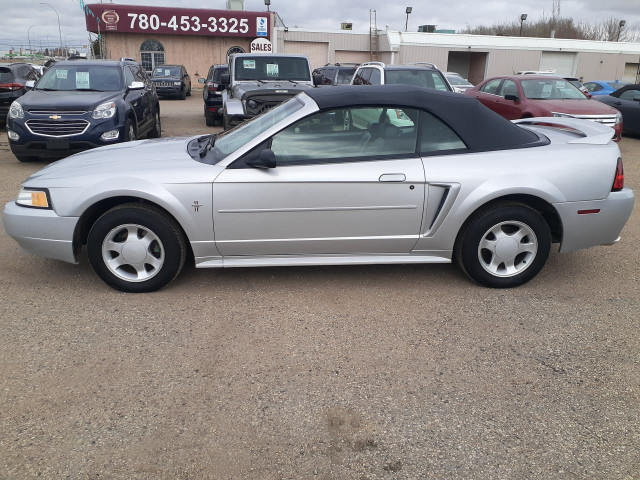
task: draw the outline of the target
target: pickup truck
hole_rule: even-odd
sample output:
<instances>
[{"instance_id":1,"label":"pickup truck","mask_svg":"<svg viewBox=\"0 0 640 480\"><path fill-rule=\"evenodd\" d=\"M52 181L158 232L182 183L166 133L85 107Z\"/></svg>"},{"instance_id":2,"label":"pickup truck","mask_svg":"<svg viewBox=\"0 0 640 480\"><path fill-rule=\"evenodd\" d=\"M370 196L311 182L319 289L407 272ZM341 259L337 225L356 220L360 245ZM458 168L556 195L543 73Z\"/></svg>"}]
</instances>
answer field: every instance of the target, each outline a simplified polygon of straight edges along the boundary
<instances>
[{"instance_id":1,"label":"pickup truck","mask_svg":"<svg viewBox=\"0 0 640 480\"><path fill-rule=\"evenodd\" d=\"M226 130L246 120L262 113L305 90L314 87L309 60L305 56L285 54L234 54L229 57L229 73L221 75L221 83L227 87L222 95L223 99L223 125Z\"/></svg>"}]
</instances>

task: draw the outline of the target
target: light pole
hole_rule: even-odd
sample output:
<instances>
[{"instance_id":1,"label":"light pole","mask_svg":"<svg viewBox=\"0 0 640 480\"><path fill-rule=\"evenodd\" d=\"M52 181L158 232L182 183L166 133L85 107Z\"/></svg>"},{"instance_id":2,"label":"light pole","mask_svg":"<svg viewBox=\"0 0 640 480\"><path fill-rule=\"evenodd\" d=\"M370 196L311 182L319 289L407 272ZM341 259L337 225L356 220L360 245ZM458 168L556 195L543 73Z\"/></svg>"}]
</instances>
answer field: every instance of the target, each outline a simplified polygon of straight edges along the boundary
<instances>
[{"instance_id":1,"label":"light pole","mask_svg":"<svg viewBox=\"0 0 640 480\"><path fill-rule=\"evenodd\" d=\"M525 13L523 14L521 14L520 19L521 23L520 28L520 32L519 36L522 37L523 27L523 23L527 18L528 15Z\"/></svg>"},{"instance_id":2,"label":"light pole","mask_svg":"<svg viewBox=\"0 0 640 480\"><path fill-rule=\"evenodd\" d=\"M53 9L56 14L58 20L59 34L60 45L61 55L63 46L62 39L60 22L59 15L56 9L51 5L49 3L41 2L41 4L46 5Z\"/></svg>"},{"instance_id":3,"label":"light pole","mask_svg":"<svg viewBox=\"0 0 640 480\"><path fill-rule=\"evenodd\" d=\"M271 1L269 0L264 0L264 2L267 8L267 11L270 12L270 7Z\"/></svg>"},{"instance_id":4,"label":"light pole","mask_svg":"<svg viewBox=\"0 0 640 480\"><path fill-rule=\"evenodd\" d=\"M29 49L31 54L33 53L32 50L30 36L30 32L31 28L32 28L37 25L31 25L28 29L28 33Z\"/></svg>"},{"instance_id":5,"label":"light pole","mask_svg":"<svg viewBox=\"0 0 640 480\"><path fill-rule=\"evenodd\" d=\"M408 22L409 16L412 12L412 7L406 7L406 15L405 32L406 32L408 28Z\"/></svg>"},{"instance_id":6,"label":"light pole","mask_svg":"<svg viewBox=\"0 0 640 480\"><path fill-rule=\"evenodd\" d=\"M619 42L620 41L620 37L622 28L626 25L626 20L621 20L619 23L619 28L617 36L617 40L615 41Z\"/></svg>"}]
</instances>

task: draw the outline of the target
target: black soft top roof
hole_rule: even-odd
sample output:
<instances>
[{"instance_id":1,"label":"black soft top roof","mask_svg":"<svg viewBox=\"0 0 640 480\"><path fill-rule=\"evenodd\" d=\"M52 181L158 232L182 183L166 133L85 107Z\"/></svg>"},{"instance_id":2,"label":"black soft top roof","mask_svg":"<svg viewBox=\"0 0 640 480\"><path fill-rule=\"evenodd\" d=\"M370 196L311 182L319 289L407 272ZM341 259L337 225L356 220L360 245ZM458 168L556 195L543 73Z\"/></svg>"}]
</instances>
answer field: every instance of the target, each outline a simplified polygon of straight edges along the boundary
<instances>
[{"instance_id":1,"label":"black soft top roof","mask_svg":"<svg viewBox=\"0 0 640 480\"><path fill-rule=\"evenodd\" d=\"M628 84L618 89L613 93L617 94L614 96L618 96L628 90L633 90L640 89L640 84Z\"/></svg>"},{"instance_id":2,"label":"black soft top roof","mask_svg":"<svg viewBox=\"0 0 640 480\"><path fill-rule=\"evenodd\" d=\"M538 142L540 138L532 132L517 126L489 109L473 98L461 94L405 85L361 86L348 85L329 88L313 88L304 92L318 104L320 110L354 106L380 105L415 108L428 111L443 120L462 138L471 150L487 150L516 147Z\"/></svg>"}]
</instances>

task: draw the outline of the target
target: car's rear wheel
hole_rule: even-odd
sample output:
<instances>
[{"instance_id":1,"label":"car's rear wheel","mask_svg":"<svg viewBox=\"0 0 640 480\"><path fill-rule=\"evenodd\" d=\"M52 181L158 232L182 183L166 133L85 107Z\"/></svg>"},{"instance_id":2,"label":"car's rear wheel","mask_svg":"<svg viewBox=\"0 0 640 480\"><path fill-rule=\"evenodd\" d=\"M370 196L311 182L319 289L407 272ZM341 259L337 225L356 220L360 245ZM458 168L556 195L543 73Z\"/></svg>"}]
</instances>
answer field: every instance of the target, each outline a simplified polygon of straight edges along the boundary
<instances>
[{"instance_id":1,"label":"car's rear wheel","mask_svg":"<svg viewBox=\"0 0 640 480\"><path fill-rule=\"evenodd\" d=\"M104 282L115 289L126 292L139 293L155 291L167 285L180 273L186 258L186 243L180 228L176 222L158 209L136 204L126 204L112 209L101 216L91 227L87 242L88 256L93 269Z\"/></svg>"},{"instance_id":2,"label":"car's rear wheel","mask_svg":"<svg viewBox=\"0 0 640 480\"><path fill-rule=\"evenodd\" d=\"M216 116L205 113L205 121L207 126L216 126L217 121L216 120Z\"/></svg>"},{"instance_id":3,"label":"car's rear wheel","mask_svg":"<svg viewBox=\"0 0 640 480\"><path fill-rule=\"evenodd\" d=\"M463 271L473 280L483 285L494 288L508 288L520 286L535 277L543 267L548 257L551 245L551 233L548 225L542 216L535 210L523 204L510 202L492 205L476 213L465 225L459 236L455 249L456 258Z\"/></svg>"},{"instance_id":4,"label":"car's rear wheel","mask_svg":"<svg viewBox=\"0 0 640 480\"><path fill-rule=\"evenodd\" d=\"M154 125L148 134L148 138L157 138L161 137L161 130L162 132L161 124L160 113L159 109L157 109L155 115L155 120Z\"/></svg>"}]
</instances>

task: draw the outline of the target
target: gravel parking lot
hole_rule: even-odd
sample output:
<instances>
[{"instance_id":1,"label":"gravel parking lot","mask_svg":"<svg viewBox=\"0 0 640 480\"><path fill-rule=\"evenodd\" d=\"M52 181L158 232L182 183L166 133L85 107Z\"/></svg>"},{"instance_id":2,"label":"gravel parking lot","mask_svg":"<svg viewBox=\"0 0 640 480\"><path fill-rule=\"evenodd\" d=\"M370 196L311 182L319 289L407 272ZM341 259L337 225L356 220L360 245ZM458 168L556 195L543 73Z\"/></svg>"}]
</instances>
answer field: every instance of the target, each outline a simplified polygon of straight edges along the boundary
<instances>
[{"instance_id":1,"label":"gravel parking lot","mask_svg":"<svg viewBox=\"0 0 640 480\"><path fill-rule=\"evenodd\" d=\"M0 478L42 478L399 479L640 479L640 209L636 208L619 244L563 255L552 254L545 269L531 283L511 291L489 290L471 284L453 265L429 265L197 270L192 267L167 288L154 294L128 295L109 289L93 273L86 260L76 265L28 256L0 228ZM194 91L193 98L162 101L163 136L212 132L204 123L201 97ZM10 153L4 129L0 132L0 198L2 205L16 196L21 181L45 163L21 164ZM621 144L628 185L640 192L640 139L624 138Z\"/></svg>"}]
</instances>

